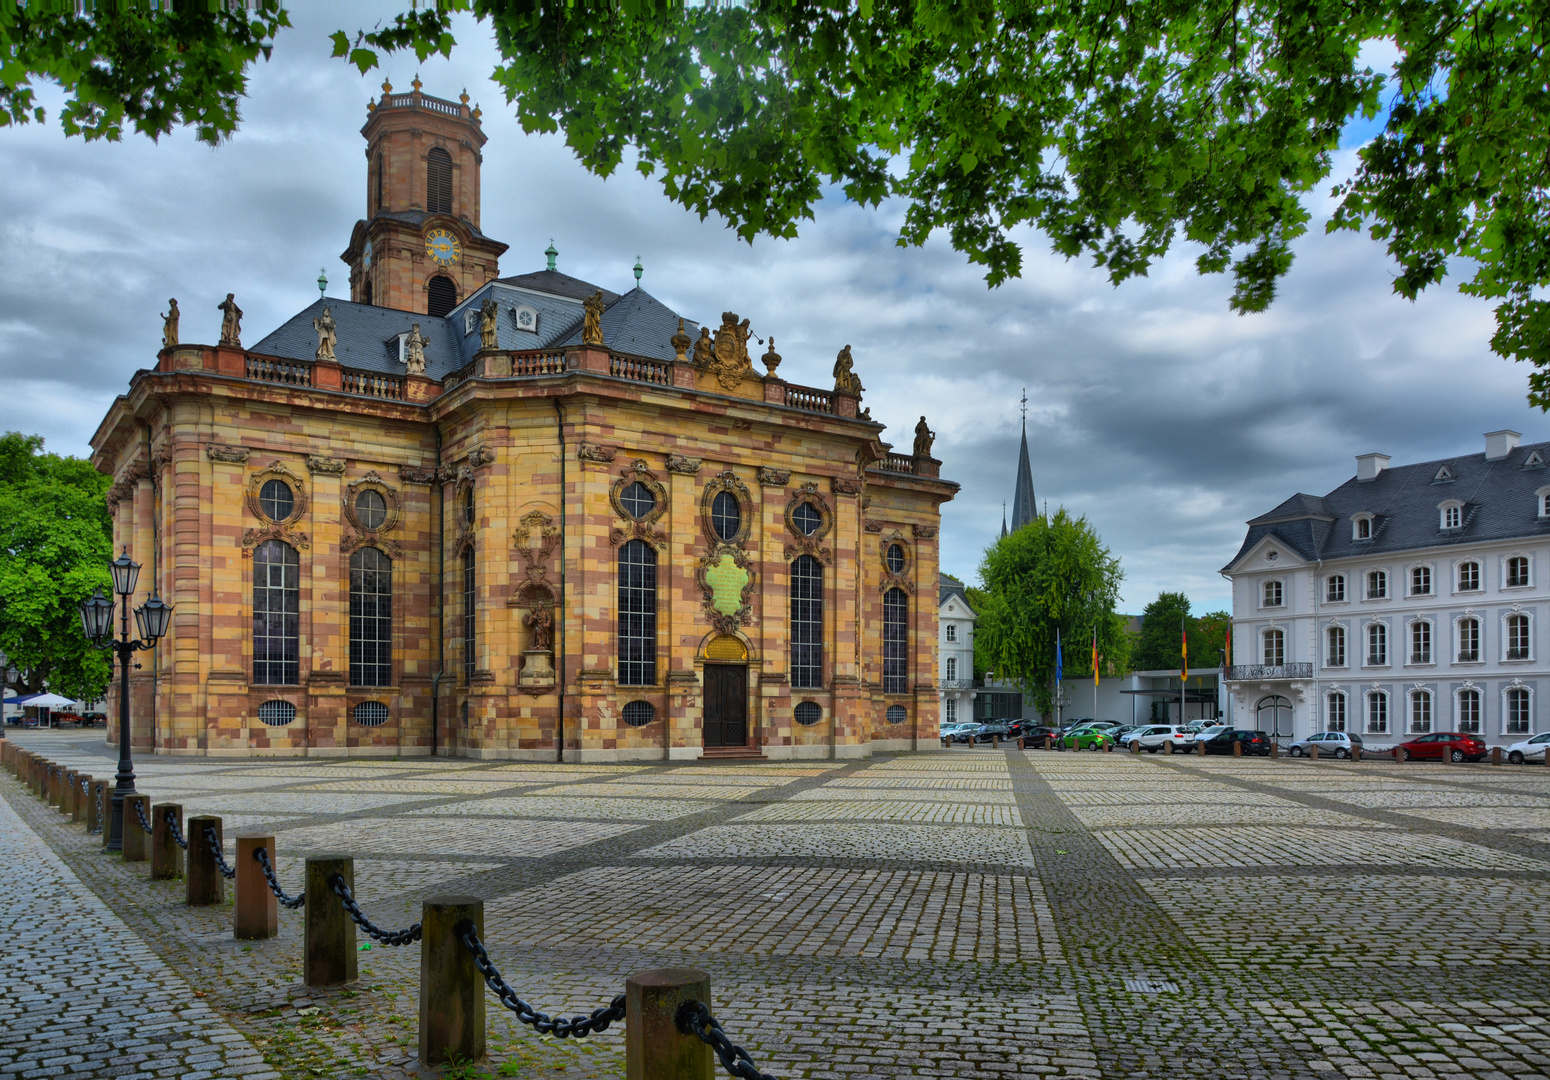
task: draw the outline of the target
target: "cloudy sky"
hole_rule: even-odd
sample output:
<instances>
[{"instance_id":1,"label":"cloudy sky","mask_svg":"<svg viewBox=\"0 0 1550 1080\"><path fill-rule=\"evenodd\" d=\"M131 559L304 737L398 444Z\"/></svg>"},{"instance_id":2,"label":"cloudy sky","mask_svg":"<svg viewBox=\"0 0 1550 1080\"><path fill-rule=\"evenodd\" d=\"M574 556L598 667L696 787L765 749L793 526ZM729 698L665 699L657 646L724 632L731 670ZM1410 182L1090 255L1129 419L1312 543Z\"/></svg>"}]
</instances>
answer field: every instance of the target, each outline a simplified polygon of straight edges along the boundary
<instances>
[{"instance_id":1,"label":"cloudy sky","mask_svg":"<svg viewBox=\"0 0 1550 1080\"><path fill-rule=\"evenodd\" d=\"M648 292L698 320L736 309L762 337L774 333L790 381L828 386L835 352L849 342L874 415L890 425L886 437L908 450L916 417L927 413L945 475L964 487L943 510L943 568L970 581L1012 495L1022 389L1029 395L1028 433L1038 500L1087 516L1125 567L1124 608L1137 612L1162 589L1186 591L1199 610L1227 607L1229 593L1217 570L1236 552L1246 521L1296 491L1323 493L1353 474L1353 454L1380 450L1402 463L1483 450L1482 432L1508 426L1532 441L1550 439L1550 422L1524 402L1526 372L1490 354L1491 310L1445 286L1414 305L1391 295L1389 263L1380 245L1356 235L1324 236L1317 222L1270 313L1242 318L1228 311L1229 281L1196 277L1189 249L1115 290L1093 269L1052 255L1040 234L1025 234L1025 277L995 290L940 237L919 249L894 246L903 208L862 209L831 197L795 241L738 242L719 220L699 221L634 172L601 181L579 168L559 137L525 137L487 75L496 62L488 31L467 21L452 60L391 59L385 73L402 90L418 68L427 93L454 99L463 87L484 107L483 231L511 244L502 273L538 270L551 237L564 271L623 292L639 254ZM233 290L245 312L244 339L253 342L314 298L319 267L327 271L330 295L347 296L347 270L338 257L365 205L365 160L359 130L381 81L328 58L327 33L376 21L369 4L297 11L269 63L255 67L239 133L213 151L181 131L157 144L133 134L117 145L65 138L54 119L58 97L43 89L51 122L0 131L0 429L40 433L54 452L81 454L107 407L135 370L153 364L167 297L180 299L183 340L216 340L221 297Z\"/></svg>"}]
</instances>

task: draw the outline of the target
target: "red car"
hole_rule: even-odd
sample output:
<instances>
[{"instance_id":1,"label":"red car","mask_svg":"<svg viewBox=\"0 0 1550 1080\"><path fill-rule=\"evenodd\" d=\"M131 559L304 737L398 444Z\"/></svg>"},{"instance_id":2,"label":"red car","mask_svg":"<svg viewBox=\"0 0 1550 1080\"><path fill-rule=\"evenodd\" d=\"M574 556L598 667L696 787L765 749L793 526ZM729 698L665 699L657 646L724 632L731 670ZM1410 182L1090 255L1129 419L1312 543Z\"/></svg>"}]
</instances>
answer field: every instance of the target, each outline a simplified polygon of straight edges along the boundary
<instances>
[{"instance_id":1,"label":"red car","mask_svg":"<svg viewBox=\"0 0 1550 1080\"><path fill-rule=\"evenodd\" d=\"M1401 757L1405 760L1440 760L1446 755L1453 762L1482 760L1486 755L1487 748L1481 739L1474 735L1460 732L1437 732L1400 744Z\"/></svg>"}]
</instances>

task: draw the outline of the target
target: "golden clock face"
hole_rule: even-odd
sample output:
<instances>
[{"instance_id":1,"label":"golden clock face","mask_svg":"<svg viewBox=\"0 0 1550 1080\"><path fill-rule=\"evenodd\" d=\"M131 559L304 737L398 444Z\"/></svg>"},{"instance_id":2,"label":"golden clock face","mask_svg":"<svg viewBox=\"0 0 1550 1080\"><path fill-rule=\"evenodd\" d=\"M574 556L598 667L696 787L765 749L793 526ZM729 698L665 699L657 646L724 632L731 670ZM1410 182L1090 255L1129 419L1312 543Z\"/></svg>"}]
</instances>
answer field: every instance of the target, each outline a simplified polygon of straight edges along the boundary
<instances>
[{"instance_id":1,"label":"golden clock face","mask_svg":"<svg viewBox=\"0 0 1550 1080\"><path fill-rule=\"evenodd\" d=\"M427 255L440 266L448 266L456 262L461 257L461 246L457 238L444 229L437 228L424 235Z\"/></svg>"}]
</instances>

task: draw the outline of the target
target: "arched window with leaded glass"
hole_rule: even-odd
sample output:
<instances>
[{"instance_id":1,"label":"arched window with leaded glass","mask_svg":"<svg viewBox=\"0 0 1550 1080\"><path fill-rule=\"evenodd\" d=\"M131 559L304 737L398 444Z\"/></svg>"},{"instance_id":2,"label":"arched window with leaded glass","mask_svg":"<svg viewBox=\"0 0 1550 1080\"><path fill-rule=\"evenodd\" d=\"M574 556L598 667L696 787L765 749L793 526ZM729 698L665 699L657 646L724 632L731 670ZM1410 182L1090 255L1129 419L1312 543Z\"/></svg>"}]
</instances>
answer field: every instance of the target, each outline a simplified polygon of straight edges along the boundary
<instances>
[{"instance_id":1,"label":"arched window with leaded glass","mask_svg":"<svg viewBox=\"0 0 1550 1080\"><path fill-rule=\"evenodd\" d=\"M619 672L618 677L620 685L654 685L656 680L657 590L656 583L657 555L650 545L639 539L631 539L621 546L618 558L617 649Z\"/></svg>"},{"instance_id":2,"label":"arched window with leaded glass","mask_svg":"<svg viewBox=\"0 0 1550 1080\"><path fill-rule=\"evenodd\" d=\"M299 558L296 550L280 540L270 539L258 545L253 554L253 683L263 685L297 685L299 680Z\"/></svg>"},{"instance_id":3,"label":"arched window with leaded glass","mask_svg":"<svg viewBox=\"0 0 1550 1080\"><path fill-rule=\"evenodd\" d=\"M822 686L822 655L824 574L822 565L814 556L803 554L792 562L790 584L790 612L791 686L799 688L817 688Z\"/></svg>"},{"instance_id":4,"label":"arched window with leaded glass","mask_svg":"<svg viewBox=\"0 0 1550 1080\"><path fill-rule=\"evenodd\" d=\"M374 547L365 547L353 553L350 559L350 685L367 687L392 685L392 561L385 553Z\"/></svg>"}]
</instances>

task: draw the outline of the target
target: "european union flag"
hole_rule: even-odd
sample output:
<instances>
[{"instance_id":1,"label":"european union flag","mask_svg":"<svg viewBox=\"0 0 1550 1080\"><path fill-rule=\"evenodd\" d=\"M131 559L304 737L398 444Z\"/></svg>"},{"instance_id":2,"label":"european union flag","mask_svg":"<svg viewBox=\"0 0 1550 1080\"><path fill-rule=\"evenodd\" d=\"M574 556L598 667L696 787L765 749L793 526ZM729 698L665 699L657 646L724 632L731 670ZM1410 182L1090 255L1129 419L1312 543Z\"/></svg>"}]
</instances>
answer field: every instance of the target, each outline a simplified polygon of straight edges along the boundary
<instances>
[{"instance_id":1,"label":"european union flag","mask_svg":"<svg viewBox=\"0 0 1550 1080\"><path fill-rule=\"evenodd\" d=\"M1061 682L1063 674L1061 640L1059 631L1057 628L1057 636L1055 658L1055 680L1058 687Z\"/></svg>"}]
</instances>

